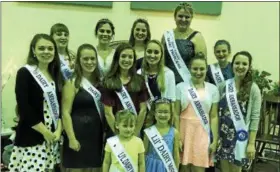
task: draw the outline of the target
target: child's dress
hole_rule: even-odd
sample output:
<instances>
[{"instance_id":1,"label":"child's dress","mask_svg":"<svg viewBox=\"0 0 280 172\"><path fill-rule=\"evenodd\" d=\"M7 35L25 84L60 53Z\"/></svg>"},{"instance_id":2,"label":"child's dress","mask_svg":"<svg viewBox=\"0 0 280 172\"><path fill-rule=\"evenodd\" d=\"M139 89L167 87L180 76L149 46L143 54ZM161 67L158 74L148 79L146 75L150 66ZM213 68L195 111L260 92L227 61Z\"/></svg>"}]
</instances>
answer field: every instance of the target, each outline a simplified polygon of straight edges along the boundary
<instances>
[{"instance_id":1,"label":"child's dress","mask_svg":"<svg viewBox=\"0 0 280 172\"><path fill-rule=\"evenodd\" d=\"M157 153L152 144L152 143L149 142L149 149L145 159L146 171L147 172L167 172L167 170L165 168L164 164ZM172 127L171 126L168 132L168 133L162 136L164 140L168 146L169 149L173 157L173 153L174 137L174 128Z\"/></svg>"},{"instance_id":2,"label":"child's dress","mask_svg":"<svg viewBox=\"0 0 280 172\"><path fill-rule=\"evenodd\" d=\"M136 172L138 172L138 163L139 159L138 158L139 154L144 153L145 151L144 145L142 140L139 138L135 136L134 136L128 141L119 140L129 157L130 157L133 164L136 169ZM113 153L111 148L108 143L106 143L105 150L107 152L111 153L111 164L109 172L125 172L125 170L121 165L118 160Z\"/></svg>"}]
</instances>

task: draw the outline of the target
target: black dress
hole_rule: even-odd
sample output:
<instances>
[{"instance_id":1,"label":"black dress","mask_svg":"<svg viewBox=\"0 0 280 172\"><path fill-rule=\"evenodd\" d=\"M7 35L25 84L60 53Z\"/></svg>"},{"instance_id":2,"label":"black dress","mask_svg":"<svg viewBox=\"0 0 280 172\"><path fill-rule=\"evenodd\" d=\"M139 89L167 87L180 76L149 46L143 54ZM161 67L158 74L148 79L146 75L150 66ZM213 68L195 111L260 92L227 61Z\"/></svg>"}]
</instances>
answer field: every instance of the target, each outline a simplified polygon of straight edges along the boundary
<instances>
[{"instance_id":1,"label":"black dress","mask_svg":"<svg viewBox=\"0 0 280 172\"><path fill-rule=\"evenodd\" d=\"M187 39L175 39L176 44L179 52L183 60L188 67L191 58L193 58L195 54L195 48L193 42L191 42L191 39L199 32L195 31L192 34L191 33ZM174 72L175 78L175 83L177 84L181 82L183 82L183 80L177 70L176 67L173 62L168 51L166 44L164 45L165 53L165 65Z\"/></svg>"},{"instance_id":2,"label":"black dress","mask_svg":"<svg viewBox=\"0 0 280 172\"><path fill-rule=\"evenodd\" d=\"M80 150L81 151L77 152L69 148L69 141L66 135L65 138L63 146L63 164L65 168L97 168L102 166L103 136L103 128L101 120L99 114L92 96L88 92L82 88L80 88L75 97L73 103L71 116L72 118L73 127L76 138L79 142L81 146Z\"/></svg>"}]
</instances>

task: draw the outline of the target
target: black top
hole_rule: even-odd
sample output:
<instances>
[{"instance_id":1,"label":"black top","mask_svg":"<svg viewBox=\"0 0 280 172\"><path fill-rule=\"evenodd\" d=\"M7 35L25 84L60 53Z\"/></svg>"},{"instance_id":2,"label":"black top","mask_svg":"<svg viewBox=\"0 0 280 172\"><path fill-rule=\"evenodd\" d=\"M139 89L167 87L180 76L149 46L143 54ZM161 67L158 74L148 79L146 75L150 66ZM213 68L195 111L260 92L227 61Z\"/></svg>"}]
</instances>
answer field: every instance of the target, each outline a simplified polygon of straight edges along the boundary
<instances>
[{"instance_id":1,"label":"black top","mask_svg":"<svg viewBox=\"0 0 280 172\"><path fill-rule=\"evenodd\" d=\"M31 127L41 122L45 123L44 119L43 104L44 97L43 96L43 91L40 86L36 81L29 71L24 66L18 70L16 78L16 84L15 89L17 105L18 105L19 121L16 130L15 145L18 146L25 147L30 146L34 146L38 144L42 144L44 140L43 135ZM60 108L60 113L59 118L61 118L61 94L58 90L58 86L56 84L56 93L58 101ZM54 131L54 126L52 126L52 131Z\"/></svg>"},{"instance_id":2,"label":"black top","mask_svg":"<svg viewBox=\"0 0 280 172\"><path fill-rule=\"evenodd\" d=\"M152 94L153 94L154 97L161 98L161 94L159 88L158 89L157 79L157 75L149 75L148 78L148 84Z\"/></svg>"},{"instance_id":3,"label":"black top","mask_svg":"<svg viewBox=\"0 0 280 172\"><path fill-rule=\"evenodd\" d=\"M77 152L69 148L69 143L68 136L64 137L63 152L63 163L64 167L69 168L98 168L102 166L103 137L103 127L95 102L93 98L85 89L81 87L75 96L73 102L71 115L74 133L82 148ZM104 116L102 116L102 120L105 120ZM95 89L99 89L98 87Z\"/></svg>"},{"instance_id":4,"label":"black top","mask_svg":"<svg viewBox=\"0 0 280 172\"><path fill-rule=\"evenodd\" d=\"M136 70L140 69L142 67L143 57L136 60Z\"/></svg>"},{"instance_id":5,"label":"black top","mask_svg":"<svg viewBox=\"0 0 280 172\"><path fill-rule=\"evenodd\" d=\"M195 56L195 46L191 40L198 32L196 31L195 30L192 34L191 33L187 39L175 39L176 44L179 52L183 60L187 66L188 66L191 59L192 58ZM174 64L172 59L171 58L167 48L166 43L164 44L165 54L165 65L173 71L175 76L175 80L176 84L182 82L183 80L177 70L175 65Z\"/></svg>"}]
</instances>

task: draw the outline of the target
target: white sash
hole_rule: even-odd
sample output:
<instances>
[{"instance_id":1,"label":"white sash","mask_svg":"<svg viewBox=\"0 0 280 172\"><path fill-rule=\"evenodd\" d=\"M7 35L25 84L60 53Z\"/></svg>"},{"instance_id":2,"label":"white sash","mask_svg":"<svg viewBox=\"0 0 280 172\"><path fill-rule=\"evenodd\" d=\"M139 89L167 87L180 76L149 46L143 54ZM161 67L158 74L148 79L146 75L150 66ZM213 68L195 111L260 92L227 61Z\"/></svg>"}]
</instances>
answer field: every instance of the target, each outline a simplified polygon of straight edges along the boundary
<instances>
[{"instance_id":1,"label":"white sash","mask_svg":"<svg viewBox=\"0 0 280 172\"><path fill-rule=\"evenodd\" d=\"M216 85L218 86L218 85L224 81L224 79L223 75L221 71L221 69L218 63L214 63L216 64L211 64L210 66L212 75Z\"/></svg>"},{"instance_id":2,"label":"white sash","mask_svg":"<svg viewBox=\"0 0 280 172\"><path fill-rule=\"evenodd\" d=\"M51 85L45 77L37 67L29 65L25 65L25 68L27 68L31 74L43 90L45 99L47 100L47 104L48 104L52 119L55 126L56 129L57 127L57 122L59 118L59 106L55 89L53 89Z\"/></svg>"},{"instance_id":3,"label":"white sash","mask_svg":"<svg viewBox=\"0 0 280 172\"><path fill-rule=\"evenodd\" d=\"M101 120L103 123L103 106L100 100L101 96L101 93L89 82L86 78L82 77L81 86L82 84L82 86L93 98L99 114Z\"/></svg>"},{"instance_id":4,"label":"white sash","mask_svg":"<svg viewBox=\"0 0 280 172\"><path fill-rule=\"evenodd\" d=\"M145 77L145 83L150 97L147 102L147 106L149 111L151 108L152 102L153 102L155 98L152 93L148 83L148 78L146 74Z\"/></svg>"},{"instance_id":5,"label":"white sash","mask_svg":"<svg viewBox=\"0 0 280 172\"><path fill-rule=\"evenodd\" d=\"M246 149L248 141L248 127L245 123L240 107L237 100L235 83L234 79L228 79L226 82L226 96L228 105L231 115L237 134L237 140L235 148L235 159L240 161L244 158L246 158Z\"/></svg>"},{"instance_id":6,"label":"white sash","mask_svg":"<svg viewBox=\"0 0 280 172\"><path fill-rule=\"evenodd\" d=\"M166 31L164 34L166 45L171 58L177 70L184 82L189 83L191 83L191 75L186 65L181 56L176 44L175 39L174 33L172 29L171 31Z\"/></svg>"},{"instance_id":7,"label":"white sash","mask_svg":"<svg viewBox=\"0 0 280 172\"><path fill-rule=\"evenodd\" d=\"M208 144L210 144L210 140L211 132L209 122L207 118L207 114L204 109L202 103L200 101L199 96L195 88L189 86L188 89L187 93L191 103L194 109L196 114L199 118L201 122L203 127L206 131L208 134Z\"/></svg>"},{"instance_id":8,"label":"white sash","mask_svg":"<svg viewBox=\"0 0 280 172\"><path fill-rule=\"evenodd\" d=\"M68 80L70 79L72 75L72 71L69 67L67 62L65 60L63 55L59 55L60 59L60 64L61 62L60 68L61 66L61 71L65 79Z\"/></svg>"},{"instance_id":9,"label":"white sash","mask_svg":"<svg viewBox=\"0 0 280 172\"><path fill-rule=\"evenodd\" d=\"M124 86L122 86L122 90L120 92L116 91L116 93L118 96L125 110L126 109L127 109L136 115L137 115L137 112L132 100L130 96Z\"/></svg>"},{"instance_id":10,"label":"white sash","mask_svg":"<svg viewBox=\"0 0 280 172\"><path fill-rule=\"evenodd\" d=\"M165 168L166 168L167 172L178 172L172 154L169 149L168 146L160 134L155 126L154 125L149 128L145 129L144 131L148 137L154 148L164 164Z\"/></svg>"},{"instance_id":11,"label":"white sash","mask_svg":"<svg viewBox=\"0 0 280 172\"><path fill-rule=\"evenodd\" d=\"M114 136L107 139L107 142L115 156L118 160L121 165L125 170L127 172L136 172L136 169L133 163L133 162L129 156L126 152L122 144L121 144L118 136Z\"/></svg>"}]
</instances>

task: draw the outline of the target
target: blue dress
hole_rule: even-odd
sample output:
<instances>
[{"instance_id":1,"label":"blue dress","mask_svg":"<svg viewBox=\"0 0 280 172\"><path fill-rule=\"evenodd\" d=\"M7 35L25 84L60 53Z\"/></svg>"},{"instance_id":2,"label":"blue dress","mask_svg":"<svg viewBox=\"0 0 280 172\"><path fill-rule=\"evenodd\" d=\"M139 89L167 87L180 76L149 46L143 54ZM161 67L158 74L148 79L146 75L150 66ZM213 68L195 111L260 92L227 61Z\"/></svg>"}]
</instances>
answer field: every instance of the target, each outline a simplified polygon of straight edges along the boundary
<instances>
[{"instance_id":1,"label":"blue dress","mask_svg":"<svg viewBox=\"0 0 280 172\"><path fill-rule=\"evenodd\" d=\"M149 143L149 149L145 159L146 169L147 172L167 172L167 170L165 168L164 164L158 155L156 151L151 143ZM168 132L168 133L162 136L165 142L166 142L171 153L173 155L174 136L174 128L172 127L171 126Z\"/></svg>"},{"instance_id":2,"label":"blue dress","mask_svg":"<svg viewBox=\"0 0 280 172\"><path fill-rule=\"evenodd\" d=\"M234 76L233 69L232 71L231 63L227 63L229 64L224 68L221 68L221 71L225 80L233 78ZM216 85L216 84L213 77L210 65L208 65L207 73L206 76L206 80L211 83L215 85Z\"/></svg>"}]
</instances>

